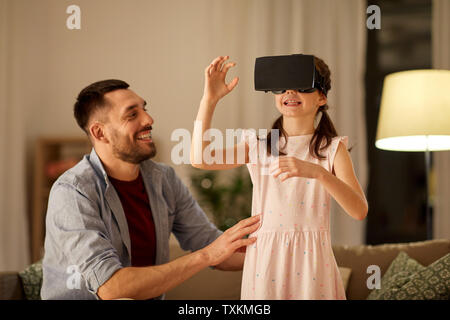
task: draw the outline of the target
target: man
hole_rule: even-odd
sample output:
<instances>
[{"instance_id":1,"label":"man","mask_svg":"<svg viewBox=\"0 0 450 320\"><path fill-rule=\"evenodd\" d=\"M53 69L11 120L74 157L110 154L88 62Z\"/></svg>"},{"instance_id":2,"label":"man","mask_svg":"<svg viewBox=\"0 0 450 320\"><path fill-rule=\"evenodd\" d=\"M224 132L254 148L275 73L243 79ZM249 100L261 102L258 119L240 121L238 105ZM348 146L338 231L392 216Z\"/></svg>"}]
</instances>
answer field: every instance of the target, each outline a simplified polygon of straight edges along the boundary
<instances>
[{"instance_id":1,"label":"man","mask_svg":"<svg viewBox=\"0 0 450 320\"><path fill-rule=\"evenodd\" d=\"M93 145L92 152L84 157L77 165L60 176L51 189L46 220L45 255L43 261L43 283L41 294L43 299L110 299L127 298L140 299L163 298L163 294L208 266L224 270L242 270L244 254L240 250L254 242L255 238L243 239L244 236L256 231L259 225L259 217L245 219L223 233L211 223L171 167L150 160L157 152L151 136L153 120L146 111L146 102L129 88L128 84L119 80L106 80L91 84L80 92L74 107L74 114L78 124L87 134ZM175 234L182 248L193 252L170 262L168 241L171 231Z\"/></svg>"}]
</instances>

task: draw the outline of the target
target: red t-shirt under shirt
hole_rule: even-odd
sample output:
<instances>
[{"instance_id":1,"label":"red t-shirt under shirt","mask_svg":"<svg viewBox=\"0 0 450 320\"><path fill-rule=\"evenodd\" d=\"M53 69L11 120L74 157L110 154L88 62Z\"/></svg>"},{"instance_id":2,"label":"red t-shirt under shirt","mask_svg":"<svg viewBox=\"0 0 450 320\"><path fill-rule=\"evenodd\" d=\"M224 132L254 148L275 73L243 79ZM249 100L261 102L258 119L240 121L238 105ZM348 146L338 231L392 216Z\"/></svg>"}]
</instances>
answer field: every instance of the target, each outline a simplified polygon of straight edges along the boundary
<instances>
[{"instance_id":1,"label":"red t-shirt under shirt","mask_svg":"<svg viewBox=\"0 0 450 320\"><path fill-rule=\"evenodd\" d=\"M127 220L131 244L131 262L133 267L150 266L155 264L156 250L156 242L155 227L148 197L141 172L135 181L122 181L109 177L110 180L118 194Z\"/></svg>"}]
</instances>

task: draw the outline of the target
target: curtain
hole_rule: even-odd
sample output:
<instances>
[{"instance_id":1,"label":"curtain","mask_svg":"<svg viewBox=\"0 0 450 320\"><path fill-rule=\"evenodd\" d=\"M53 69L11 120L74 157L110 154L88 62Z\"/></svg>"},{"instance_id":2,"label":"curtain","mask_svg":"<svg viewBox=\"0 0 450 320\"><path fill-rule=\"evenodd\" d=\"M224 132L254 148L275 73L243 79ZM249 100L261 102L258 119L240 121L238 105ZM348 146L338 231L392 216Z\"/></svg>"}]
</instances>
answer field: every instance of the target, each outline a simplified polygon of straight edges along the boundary
<instances>
[{"instance_id":1,"label":"curtain","mask_svg":"<svg viewBox=\"0 0 450 320\"><path fill-rule=\"evenodd\" d=\"M11 2L7 0L0 0L0 71L0 116L0 148L1 152L0 161L0 271L21 270L29 263L28 229L27 225L25 185L25 153L24 116L20 107L11 108L11 90L12 70L10 62L12 58L10 47L13 40L10 35L10 18Z\"/></svg>"},{"instance_id":2,"label":"curtain","mask_svg":"<svg viewBox=\"0 0 450 320\"><path fill-rule=\"evenodd\" d=\"M433 152L435 186L433 228L433 237L438 239L441 238L450 239L450 151ZM450 69L450 1L446 0L433 0L432 7L432 48L433 68L438 69Z\"/></svg>"}]
</instances>

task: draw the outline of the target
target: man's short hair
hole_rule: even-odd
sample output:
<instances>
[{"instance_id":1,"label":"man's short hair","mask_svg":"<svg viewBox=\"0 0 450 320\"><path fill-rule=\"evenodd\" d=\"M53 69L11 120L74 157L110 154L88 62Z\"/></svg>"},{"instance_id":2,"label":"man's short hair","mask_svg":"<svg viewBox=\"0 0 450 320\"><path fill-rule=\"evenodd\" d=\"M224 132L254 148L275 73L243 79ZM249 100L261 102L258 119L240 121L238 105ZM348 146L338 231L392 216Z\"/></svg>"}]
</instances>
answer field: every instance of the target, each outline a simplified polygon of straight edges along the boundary
<instances>
[{"instance_id":1,"label":"man's short hair","mask_svg":"<svg viewBox=\"0 0 450 320\"><path fill-rule=\"evenodd\" d=\"M106 93L120 89L127 89L130 85L122 80L110 79L96 82L91 84L82 90L79 94L76 102L74 106L74 115L77 122L80 127L89 135L89 130L87 127L91 116L95 112L107 106L107 102L105 101L104 96Z\"/></svg>"}]
</instances>

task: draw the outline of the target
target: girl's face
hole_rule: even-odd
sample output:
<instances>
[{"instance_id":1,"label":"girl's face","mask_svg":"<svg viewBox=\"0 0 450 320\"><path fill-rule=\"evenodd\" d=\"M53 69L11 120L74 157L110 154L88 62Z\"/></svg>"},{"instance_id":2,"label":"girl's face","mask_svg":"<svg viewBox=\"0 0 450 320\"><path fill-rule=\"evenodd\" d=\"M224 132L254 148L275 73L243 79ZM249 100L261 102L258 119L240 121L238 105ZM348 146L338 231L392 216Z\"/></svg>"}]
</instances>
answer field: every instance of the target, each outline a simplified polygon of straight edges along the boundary
<instances>
[{"instance_id":1,"label":"girl's face","mask_svg":"<svg viewBox=\"0 0 450 320\"><path fill-rule=\"evenodd\" d=\"M301 93L296 90L288 90L281 94L275 94L276 107L283 116L288 117L296 117L315 116L319 107L327 103L327 97L318 90L311 93Z\"/></svg>"}]
</instances>

